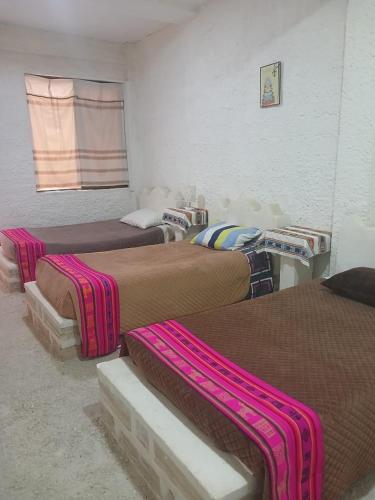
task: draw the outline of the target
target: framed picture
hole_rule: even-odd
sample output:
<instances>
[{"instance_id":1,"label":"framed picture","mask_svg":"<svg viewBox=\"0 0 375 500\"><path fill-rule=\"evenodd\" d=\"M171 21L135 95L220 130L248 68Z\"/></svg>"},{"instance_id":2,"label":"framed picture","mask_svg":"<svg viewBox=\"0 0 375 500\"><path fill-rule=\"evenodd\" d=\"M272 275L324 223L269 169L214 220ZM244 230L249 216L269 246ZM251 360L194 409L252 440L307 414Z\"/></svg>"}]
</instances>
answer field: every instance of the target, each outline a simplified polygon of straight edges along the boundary
<instances>
[{"instance_id":1,"label":"framed picture","mask_svg":"<svg viewBox=\"0 0 375 500\"><path fill-rule=\"evenodd\" d=\"M260 104L262 108L271 107L275 106L280 105L281 99L281 62L275 62L275 63L261 67L260 70Z\"/></svg>"}]
</instances>

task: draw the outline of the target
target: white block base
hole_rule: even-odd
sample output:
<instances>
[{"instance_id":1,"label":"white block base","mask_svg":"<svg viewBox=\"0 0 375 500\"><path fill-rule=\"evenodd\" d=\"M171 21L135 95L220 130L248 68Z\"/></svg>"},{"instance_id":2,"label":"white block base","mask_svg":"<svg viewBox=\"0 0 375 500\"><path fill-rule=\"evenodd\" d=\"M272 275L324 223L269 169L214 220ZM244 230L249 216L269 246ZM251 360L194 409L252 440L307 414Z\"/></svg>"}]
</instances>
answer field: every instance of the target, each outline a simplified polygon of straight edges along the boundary
<instances>
[{"instance_id":1,"label":"white block base","mask_svg":"<svg viewBox=\"0 0 375 500\"><path fill-rule=\"evenodd\" d=\"M175 241L189 240L187 241L189 241L194 237L200 232L208 226L206 225L194 225L196 226L192 226L187 230L189 231L184 231L180 228L178 227L174 227Z\"/></svg>"},{"instance_id":2,"label":"white block base","mask_svg":"<svg viewBox=\"0 0 375 500\"><path fill-rule=\"evenodd\" d=\"M119 448L137 467L156 498L168 500L230 500L251 499L257 497L257 483L254 477L234 456L222 452L212 446L207 438L200 433L186 418L153 388L139 376L130 358L120 358L108 362L104 362L97 365L103 411L103 419L107 429L116 441Z\"/></svg>"},{"instance_id":3,"label":"white block base","mask_svg":"<svg viewBox=\"0 0 375 500\"><path fill-rule=\"evenodd\" d=\"M64 350L81 344L80 334L77 321L60 316L50 303L44 297L37 286L36 282L30 282L25 284L26 300L28 311L34 326L40 335L51 344L56 350Z\"/></svg>"},{"instance_id":4,"label":"white block base","mask_svg":"<svg viewBox=\"0 0 375 500\"><path fill-rule=\"evenodd\" d=\"M309 267L298 260L287 256L280 256L280 281L279 288L280 290L301 284L316 278L321 278L325 276L329 266L330 253L329 252L316 256L309 260Z\"/></svg>"},{"instance_id":5,"label":"white block base","mask_svg":"<svg viewBox=\"0 0 375 500\"><path fill-rule=\"evenodd\" d=\"M1 247L0 248L0 284L2 289L6 292L10 292L21 291L21 284L18 265L14 262L10 260L5 256Z\"/></svg>"},{"instance_id":6,"label":"white block base","mask_svg":"<svg viewBox=\"0 0 375 500\"><path fill-rule=\"evenodd\" d=\"M281 256L280 261L280 280L279 289L282 290L291 287L296 286L312 279L313 265L312 261L309 266L304 265L299 261L290 257L285 256Z\"/></svg>"}]
</instances>

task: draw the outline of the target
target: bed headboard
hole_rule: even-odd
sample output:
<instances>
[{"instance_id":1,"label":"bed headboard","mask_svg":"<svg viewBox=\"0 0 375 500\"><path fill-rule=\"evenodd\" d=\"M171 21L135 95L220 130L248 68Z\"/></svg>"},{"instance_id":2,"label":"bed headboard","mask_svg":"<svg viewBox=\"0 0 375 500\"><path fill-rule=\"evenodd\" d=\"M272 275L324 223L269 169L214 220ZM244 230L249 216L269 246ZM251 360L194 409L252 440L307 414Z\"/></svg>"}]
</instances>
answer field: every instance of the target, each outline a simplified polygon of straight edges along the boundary
<instances>
[{"instance_id":1,"label":"bed headboard","mask_svg":"<svg viewBox=\"0 0 375 500\"><path fill-rule=\"evenodd\" d=\"M168 207L175 208L180 208L187 205L181 189L170 189L166 187L153 187L149 188L145 188L136 195L137 203L137 208L148 208L161 211ZM203 195L200 194L196 196L196 200L192 202L194 207L205 208L205 199Z\"/></svg>"},{"instance_id":2,"label":"bed headboard","mask_svg":"<svg viewBox=\"0 0 375 500\"><path fill-rule=\"evenodd\" d=\"M359 217L351 217L344 220L342 227L338 235L338 246L336 262L336 272L341 272L356 267L370 267L375 268L375 226L366 225Z\"/></svg>"},{"instance_id":3,"label":"bed headboard","mask_svg":"<svg viewBox=\"0 0 375 500\"><path fill-rule=\"evenodd\" d=\"M262 204L255 199L241 195L233 200L226 198L219 198L212 203L212 206L208 206L209 219L209 223L212 224L219 222L227 222L232 224L257 227L264 229L269 229L279 227L290 224L290 218L283 212L278 204Z\"/></svg>"},{"instance_id":4,"label":"bed headboard","mask_svg":"<svg viewBox=\"0 0 375 500\"><path fill-rule=\"evenodd\" d=\"M169 189L165 187L155 187L151 188L145 188L137 194L137 204L138 208L149 208L157 211L161 211L168 207L181 207L183 204L183 198L182 194L178 191Z\"/></svg>"}]
</instances>

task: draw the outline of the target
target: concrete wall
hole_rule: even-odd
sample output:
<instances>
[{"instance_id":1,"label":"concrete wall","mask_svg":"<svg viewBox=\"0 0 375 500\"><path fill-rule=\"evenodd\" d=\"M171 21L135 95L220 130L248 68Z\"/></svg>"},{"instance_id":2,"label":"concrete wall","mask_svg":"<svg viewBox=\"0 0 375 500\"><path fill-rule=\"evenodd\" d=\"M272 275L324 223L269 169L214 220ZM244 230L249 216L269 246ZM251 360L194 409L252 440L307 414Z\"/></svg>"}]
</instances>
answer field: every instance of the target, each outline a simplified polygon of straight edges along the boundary
<instances>
[{"instance_id":1,"label":"concrete wall","mask_svg":"<svg viewBox=\"0 0 375 500\"><path fill-rule=\"evenodd\" d=\"M25 93L24 74L30 73L125 82L127 76L122 45L95 41L84 38L0 25L0 227L50 225L99 220L118 217L132 209L134 205L134 198L129 189L121 189L36 193L35 184L31 134ZM131 185L134 179L131 169Z\"/></svg>"},{"instance_id":2,"label":"concrete wall","mask_svg":"<svg viewBox=\"0 0 375 500\"><path fill-rule=\"evenodd\" d=\"M24 72L43 73L75 77L123 81L127 78L126 115L132 189L138 189L146 185L192 183L210 200L217 194L231 195L241 191L267 202L276 201L289 213L295 222L334 229L332 268L334 272L338 248L338 234L346 216L357 213L368 222L375 224L375 103L372 90L375 86L375 4L370 0L289 0L285 3L274 0L218 0L212 2L188 23L161 31L136 44L121 45L0 25L0 226L54 224L116 217L134 207L134 197L128 189L79 192L35 193L31 139L24 87ZM281 59L283 66L283 94L281 107L269 109L259 109L259 66Z\"/></svg>"},{"instance_id":3,"label":"concrete wall","mask_svg":"<svg viewBox=\"0 0 375 500\"><path fill-rule=\"evenodd\" d=\"M277 201L291 216L296 223L310 224L319 227L331 227L340 113L347 0L252 0L217 0L210 4L192 21L176 28L166 29L128 48L131 104L134 133L131 144L137 171L144 184L195 183L208 199L219 193L232 195L239 190L267 202ZM259 67L281 59L283 66L283 91L282 106L270 109L259 109Z\"/></svg>"},{"instance_id":4,"label":"concrete wall","mask_svg":"<svg viewBox=\"0 0 375 500\"><path fill-rule=\"evenodd\" d=\"M340 259L339 238L339 232L347 216L358 215L367 223L375 226L375 100L374 96L375 82L375 3L371 0L350 0L348 9L346 42L345 51L345 65L342 98L342 105L339 146L338 150L337 173L333 225L334 223L334 237L332 253L331 270L334 271L336 266L336 257ZM359 240L357 244L362 245Z\"/></svg>"}]
</instances>

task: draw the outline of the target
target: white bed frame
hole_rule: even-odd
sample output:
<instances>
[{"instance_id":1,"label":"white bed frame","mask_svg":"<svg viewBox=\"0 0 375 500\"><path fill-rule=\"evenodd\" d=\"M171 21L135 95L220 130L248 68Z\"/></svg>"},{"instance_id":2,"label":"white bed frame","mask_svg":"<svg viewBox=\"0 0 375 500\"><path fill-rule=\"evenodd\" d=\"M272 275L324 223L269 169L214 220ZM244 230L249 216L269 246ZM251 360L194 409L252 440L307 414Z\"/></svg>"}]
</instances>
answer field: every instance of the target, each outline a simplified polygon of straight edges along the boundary
<instances>
[{"instance_id":1,"label":"white bed frame","mask_svg":"<svg viewBox=\"0 0 375 500\"><path fill-rule=\"evenodd\" d=\"M102 409L102 420L107 430L116 443L118 452L133 463L157 499L200 500L216 500L259 499L260 486L251 472L233 456L218 449L176 408L138 373L130 358L119 358L111 361L99 363L97 368L100 390L100 398ZM375 500L375 475L370 475L353 488L342 500Z\"/></svg>"},{"instance_id":2,"label":"white bed frame","mask_svg":"<svg viewBox=\"0 0 375 500\"><path fill-rule=\"evenodd\" d=\"M182 207L184 203L182 193L178 190L158 186L158 187L145 188L136 194L137 206L139 208L148 208L152 209L156 211L162 211L168 207Z\"/></svg>"},{"instance_id":3,"label":"white bed frame","mask_svg":"<svg viewBox=\"0 0 375 500\"><path fill-rule=\"evenodd\" d=\"M197 431L194 426L149 384L141 377L129 358L119 358L109 362L104 362L97 365L99 381L103 420L107 429L118 445L120 453L125 455L134 464L157 499L196 500L229 500L252 499L257 491L257 484L254 477L235 457L214 448L205 436Z\"/></svg>"},{"instance_id":4,"label":"white bed frame","mask_svg":"<svg viewBox=\"0 0 375 500\"><path fill-rule=\"evenodd\" d=\"M25 296L29 320L31 321L33 328L38 337L47 348L59 358L69 355L72 350L74 354L78 354L78 348L81 344L80 334L77 321L60 316L55 309L44 297L37 286L36 282L29 282L25 284Z\"/></svg>"},{"instance_id":5,"label":"white bed frame","mask_svg":"<svg viewBox=\"0 0 375 500\"><path fill-rule=\"evenodd\" d=\"M239 470L237 464L230 455L224 454L209 443L182 414L142 378L137 373L130 359L120 359L97 364L104 424L116 442L119 452L127 456L137 465L143 476L158 499L175 498L181 500L188 500L192 498L213 499L222 499L257 498L257 484L249 470ZM344 223L338 239L339 245L337 264L337 272L359 266L375 267L375 227L366 226L359 218L351 218ZM372 474L359 483L342 500L375 500L375 475ZM189 488L196 488L192 496Z\"/></svg>"},{"instance_id":6,"label":"white bed frame","mask_svg":"<svg viewBox=\"0 0 375 500\"><path fill-rule=\"evenodd\" d=\"M21 291L21 284L19 274L18 264L5 257L2 249L0 246L0 288L4 291L8 293L19 291Z\"/></svg>"},{"instance_id":7,"label":"white bed frame","mask_svg":"<svg viewBox=\"0 0 375 500\"><path fill-rule=\"evenodd\" d=\"M163 187L155 187L153 188L146 188L136 195L137 203L138 208L149 208L157 211L161 211L168 206L173 207L180 207L183 203L182 195L180 191ZM0 286L2 290L9 293L10 292L21 291L21 284L19 275L18 264L5 257L0 246Z\"/></svg>"},{"instance_id":8,"label":"white bed frame","mask_svg":"<svg viewBox=\"0 0 375 500\"><path fill-rule=\"evenodd\" d=\"M247 197L241 194L238 198L231 200L228 198L220 197L208 206L209 219L209 223L213 224L224 221L232 224L257 227L264 229L275 228L281 227L290 223L289 217L283 212L278 204L263 204L252 198Z\"/></svg>"}]
</instances>

